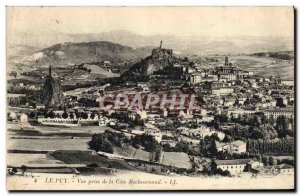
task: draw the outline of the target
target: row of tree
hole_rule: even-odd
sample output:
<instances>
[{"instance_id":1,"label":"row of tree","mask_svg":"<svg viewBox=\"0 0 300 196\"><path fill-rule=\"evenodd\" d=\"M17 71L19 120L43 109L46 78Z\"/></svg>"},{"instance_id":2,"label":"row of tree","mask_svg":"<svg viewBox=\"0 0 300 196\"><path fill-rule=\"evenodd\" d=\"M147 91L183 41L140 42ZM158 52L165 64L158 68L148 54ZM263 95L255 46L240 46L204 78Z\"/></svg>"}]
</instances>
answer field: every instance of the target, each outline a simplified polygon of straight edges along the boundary
<instances>
[{"instance_id":1,"label":"row of tree","mask_svg":"<svg viewBox=\"0 0 300 196\"><path fill-rule=\"evenodd\" d=\"M294 155L294 139L290 139L282 138L284 139L268 140L248 140L247 143L247 149L250 154L255 154L278 155Z\"/></svg>"}]
</instances>

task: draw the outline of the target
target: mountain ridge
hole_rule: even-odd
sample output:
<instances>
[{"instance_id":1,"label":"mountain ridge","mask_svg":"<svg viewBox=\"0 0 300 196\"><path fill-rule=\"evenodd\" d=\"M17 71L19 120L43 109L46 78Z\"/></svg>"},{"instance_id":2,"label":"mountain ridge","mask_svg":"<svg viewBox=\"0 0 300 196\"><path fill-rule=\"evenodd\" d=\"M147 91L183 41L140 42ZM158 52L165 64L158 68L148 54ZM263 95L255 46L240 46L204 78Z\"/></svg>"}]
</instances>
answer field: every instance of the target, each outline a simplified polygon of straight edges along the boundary
<instances>
[{"instance_id":1,"label":"mountain ridge","mask_svg":"<svg viewBox=\"0 0 300 196\"><path fill-rule=\"evenodd\" d=\"M57 36L54 36L58 33L53 32L53 35L44 37L38 37L38 41L32 40L32 36L24 39L31 43L35 42L40 43L44 40L48 40L49 47L58 43L71 42L75 43L82 42L87 42L106 41L116 43L134 48L147 47L156 47L161 39L163 40L165 46L185 55L188 54L205 55L215 53L221 54L236 53L244 53L267 52L291 50L294 48L293 39L289 37L276 37L254 36L242 36L230 37L212 36L208 35L206 36L194 35L184 36L161 34L147 35L143 35L124 30L113 30L113 31L97 33L83 33L79 34L61 33Z\"/></svg>"},{"instance_id":2,"label":"mountain ridge","mask_svg":"<svg viewBox=\"0 0 300 196\"><path fill-rule=\"evenodd\" d=\"M99 62L107 61L116 62L128 61L140 59L145 57L149 50L148 48L141 48L137 49L119 44L106 41L98 41L94 42L84 42L74 43L68 42L60 44L56 44L47 48L41 50L25 58L27 61L45 65L49 64L58 65L71 65L84 63Z\"/></svg>"}]
</instances>

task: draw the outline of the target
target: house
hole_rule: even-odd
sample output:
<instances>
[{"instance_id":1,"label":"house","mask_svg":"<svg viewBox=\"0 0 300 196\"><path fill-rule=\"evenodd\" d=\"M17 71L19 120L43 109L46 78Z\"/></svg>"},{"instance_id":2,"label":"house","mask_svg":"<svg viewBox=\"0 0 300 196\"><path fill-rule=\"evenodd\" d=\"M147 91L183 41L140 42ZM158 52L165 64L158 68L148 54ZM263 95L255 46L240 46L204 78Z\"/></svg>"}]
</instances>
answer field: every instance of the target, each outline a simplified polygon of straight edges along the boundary
<instances>
[{"instance_id":1,"label":"house","mask_svg":"<svg viewBox=\"0 0 300 196\"><path fill-rule=\"evenodd\" d=\"M212 171L216 171L217 169L221 169L224 171L228 170L232 175L235 175L244 172L251 171L251 168L256 166L254 165L262 165L257 160L247 159L236 159L234 160L216 160L212 162Z\"/></svg>"},{"instance_id":2,"label":"house","mask_svg":"<svg viewBox=\"0 0 300 196\"><path fill-rule=\"evenodd\" d=\"M190 67L186 67L186 70L188 74L189 74L193 73L197 71L196 68L192 67L188 66Z\"/></svg>"},{"instance_id":3,"label":"house","mask_svg":"<svg viewBox=\"0 0 300 196\"><path fill-rule=\"evenodd\" d=\"M23 123L27 123L28 121L28 116L27 115L22 113L20 116L20 122Z\"/></svg>"},{"instance_id":4,"label":"house","mask_svg":"<svg viewBox=\"0 0 300 196\"><path fill-rule=\"evenodd\" d=\"M240 140L236 140L238 141L234 141L232 144L232 153L241 154L241 153L245 153L246 151L246 143Z\"/></svg>"},{"instance_id":5,"label":"house","mask_svg":"<svg viewBox=\"0 0 300 196\"><path fill-rule=\"evenodd\" d=\"M254 166L251 169L252 172L254 173L258 173L266 175L276 175L280 174L285 175L293 175L294 173L294 167L290 165L286 164L277 165L271 166L263 166L261 163L260 165Z\"/></svg>"},{"instance_id":6,"label":"house","mask_svg":"<svg viewBox=\"0 0 300 196\"><path fill-rule=\"evenodd\" d=\"M213 88L211 91L212 94L220 96L221 95L228 95L234 92L234 89L231 87L224 87L220 88Z\"/></svg>"},{"instance_id":7,"label":"house","mask_svg":"<svg viewBox=\"0 0 300 196\"><path fill-rule=\"evenodd\" d=\"M281 164L283 165L279 165L275 166L278 168L279 173L283 174L288 175L294 174L294 167L290 165L286 164Z\"/></svg>"},{"instance_id":8,"label":"house","mask_svg":"<svg viewBox=\"0 0 300 196\"><path fill-rule=\"evenodd\" d=\"M216 146L219 153L221 151L224 152L228 150L228 145L225 143L223 143L216 141Z\"/></svg>"},{"instance_id":9,"label":"house","mask_svg":"<svg viewBox=\"0 0 300 196\"><path fill-rule=\"evenodd\" d=\"M251 159L238 159L234 160L215 160L212 164L212 170L215 171L218 169L222 169L224 171L228 170L232 175L233 175L244 172L248 163Z\"/></svg>"},{"instance_id":10,"label":"house","mask_svg":"<svg viewBox=\"0 0 300 196\"><path fill-rule=\"evenodd\" d=\"M100 117L98 121L98 126L105 126L109 124L111 122L110 119L109 119L106 117Z\"/></svg>"},{"instance_id":11,"label":"house","mask_svg":"<svg viewBox=\"0 0 300 196\"><path fill-rule=\"evenodd\" d=\"M13 121L13 120L17 120L17 116L15 112L12 111L9 113L8 120Z\"/></svg>"},{"instance_id":12,"label":"house","mask_svg":"<svg viewBox=\"0 0 300 196\"><path fill-rule=\"evenodd\" d=\"M282 80L281 83L282 84L290 86L294 86L294 81L292 80Z\"/></svg>"},{"instance_id":13,"label":"house","mask_svg":"<svg viewBox=\"0 0 300 196\"><path fill-rule=\"evenodd\" d=\"M230 143L224 143L216 142L216 144L218 151L226 152L224 151L226 151L232 154L235 153L233 154L238 154L245 153L246 151L246 143L240 140L235 141Z\"/></svg>"},{"instance_id":14,"label":"house","mask_svg":"<svg viewBox=\"0 0 300 196\"><path fill-rule=\"evenodd\" d=\"M176 146L176 142L173 140L168 140L164 139L163 141L163 138L160 142L161 145L169 145L171 147L175 147Z\"/></svg>"},{"instance_id":15,"label":"house","mask_svg":"<svg viewBox=\"0 0 300 196\"><path fill-rule=\"evenodd\" d=\"M193 84L196 84L201 82L202 78L201 74L199 73L195 73L191 74L190 78L190 82Z\"/></svg>"},{"instance_id":16,"label":"house","mask_svg":"<svg viewBox=\"0 0 300 196\"><path fill-rule=\"evenodd\" d=\"M224 104L223 102L224 106L229 106L227 107L232 106L233 106L235 102L236 101L232 98L227 98L229 99L225 99Z\"/></svg>"}]
</instances>

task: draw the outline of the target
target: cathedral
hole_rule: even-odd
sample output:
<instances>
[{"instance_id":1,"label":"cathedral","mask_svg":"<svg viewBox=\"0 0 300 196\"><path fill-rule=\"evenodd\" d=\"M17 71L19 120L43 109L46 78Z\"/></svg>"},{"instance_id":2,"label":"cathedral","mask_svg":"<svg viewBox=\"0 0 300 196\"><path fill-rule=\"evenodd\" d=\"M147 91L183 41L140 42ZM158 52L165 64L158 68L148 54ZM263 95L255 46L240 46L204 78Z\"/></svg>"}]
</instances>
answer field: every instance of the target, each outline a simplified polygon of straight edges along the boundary
<instances>
[{"instance_id":1,"label":"cathedral","mask_svg":"<svg viewBox=\"0 0 300 196\"><path fill-rule=\"evenodd\" d=\"M51 71L51 65L49 68L49 72L48 76L47 76L43 87L42 96L42 101L46 108L56 108L63 105L63 95L61 86L60 81L54 78L53 77Z\"/></svg>"}]
</instances>

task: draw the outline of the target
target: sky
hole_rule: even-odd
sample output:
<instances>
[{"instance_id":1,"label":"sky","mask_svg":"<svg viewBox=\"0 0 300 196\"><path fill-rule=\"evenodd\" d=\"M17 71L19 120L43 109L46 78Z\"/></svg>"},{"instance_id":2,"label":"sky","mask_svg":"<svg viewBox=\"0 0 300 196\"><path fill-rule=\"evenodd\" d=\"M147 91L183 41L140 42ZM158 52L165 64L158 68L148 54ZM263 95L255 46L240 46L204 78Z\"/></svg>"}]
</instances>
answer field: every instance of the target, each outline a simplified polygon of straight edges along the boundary
<instances>
[{"instance_id":1,"label":"sky","mask_svg":"<svg viewBox=\"0 0 300 196\"><path fill-rule=\"evenodd\" d=\"M293 37L294 27L293 7L7 7L7 31L8 41L21 41L24 34L32 36L32 39L41 36L52 36L58 32L75 34L84 33L96 33L107 32L115 30L127 30L141 35L167 34L185 36L194 35L201 36L278 36Z\"/></svg>"}]
</instances>

